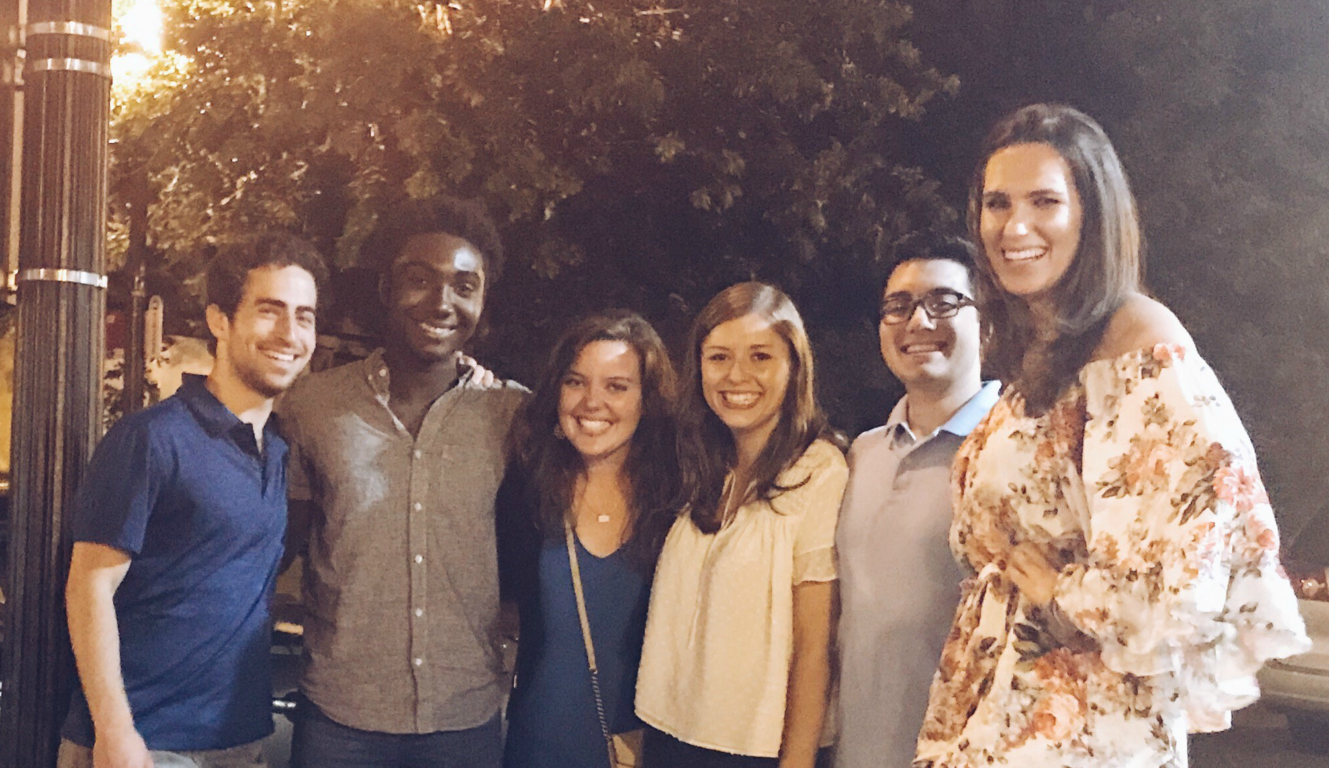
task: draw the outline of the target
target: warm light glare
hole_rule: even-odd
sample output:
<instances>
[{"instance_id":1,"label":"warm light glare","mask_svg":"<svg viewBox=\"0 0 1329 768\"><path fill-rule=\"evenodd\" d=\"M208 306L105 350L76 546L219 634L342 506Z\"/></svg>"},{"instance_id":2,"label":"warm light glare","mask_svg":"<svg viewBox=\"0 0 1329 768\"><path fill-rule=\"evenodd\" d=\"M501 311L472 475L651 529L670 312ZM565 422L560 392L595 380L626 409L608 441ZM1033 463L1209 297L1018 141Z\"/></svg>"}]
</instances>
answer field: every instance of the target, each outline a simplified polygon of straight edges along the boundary
<instances>
[{"instance_id":1,"label":"warm light glare","mask_svg":"<svg viewBox=\"0 0 1329 768\"><path fill-rule=\"evenodd\" d=\"M123 0L114 4L118 23L123 33L121 52L113 56L111 63L113 81L122 84L133 84L142 79L152 66L153 60L162 54L163 14L156 0Z\"/></svg>"},{"instance_id":2,"label":"warm light glare","mask_svg":"<svg viewBox=\"0 0 1329 768\"><path fill-rule=\"evenodd\" d=\"M160 55L162 48L163 22L162 11L155 0L134 0L120 18L120 24L125 36L125 42L132 46L136 45L148 56Z\"/></svg>"},{"instance_id":3,"label":"warm light glare","mask_svg":"<svg viewBox=\"0 0 1329 768\"><path fill-rule=\"evenodd\" d=\"M151 66L151 59L142 53L129 53L113 56L111 63L112 77L116 83L137 81L143 77Z\"/></svg>"}]
</instances>

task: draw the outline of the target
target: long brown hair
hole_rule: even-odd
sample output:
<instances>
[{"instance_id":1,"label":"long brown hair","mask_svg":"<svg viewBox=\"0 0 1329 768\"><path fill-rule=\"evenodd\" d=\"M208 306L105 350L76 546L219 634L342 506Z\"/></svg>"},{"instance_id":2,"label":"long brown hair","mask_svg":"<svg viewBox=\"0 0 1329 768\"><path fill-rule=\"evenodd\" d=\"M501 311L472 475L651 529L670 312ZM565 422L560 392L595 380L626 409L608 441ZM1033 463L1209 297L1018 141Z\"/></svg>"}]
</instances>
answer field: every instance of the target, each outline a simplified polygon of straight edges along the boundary
<instances>
[{"instance_id":1,"label":"long brown hair","mask_svg":"<svg viewBox=\"0 0 1329 768\"><path fill-rule=\"evenodd\" d=\"M623 468L631 489L627 514L630 537L624 546L635 563L648 572L653 568L664 539L681 506L675 418L677 380L665 346L652 326L637 314L623 310L612 310L582 319L567 330L554 347L545 371L514 423L508 438L509 452L524 475L536 514L535 525L545 537L561 536L572 505L576 482L585 469L582 457L567 440L556 437L562 381L582 350L594 341L621 341L634 350L640 362L642 413Z\"/></svg>"},{"instance_id":2,"label":"long brown hair","mask_svg":"<svg viewBox=\"0 0 1329 768\"><path fill-rule=\"evenodd\" d=\"M806 477L792 486L782 486L777 482L779 474L794 464L819 436L835 439L816 400L812 348L801 317L791 299L781 289L756 281L736 284L717 294L695 318L689 335L679 422L679 452L692 521L705 533L714 533L725 525L739 505L758 499L770 499L807 481ZM737 461L737 452L732 433L706 404L701 379L701 351L706 338L719 325L754 313L767 321L788 345L791 361L789 381L776 426L753 467L749 493L737 504L722 504L726 477Z\"/></svg>"},{"instance_id":3,"label":"long brown hair","mask_svg":"<svg viewBox=\"0 0 1329 768\"><path fill-rule=\"evenodd\" d=\"M1004 291L995 277L989 256L978 259L978 303L986 337L990 340L985 361L994 374L1020 391L1032 412L1045 411L1072 382L1098 346L1112 316L1130 294L1141 289L1143 250L1136 206L1124 168L1104 130L1091 118L1068 105L1034 104L1018 110L999 121L988 135L969 193L968 222L975 241L981 243L981 211L984 177L988 161L999 149L1018 144L1046 144L1058 152L1069 168L1082 208L1080 245L1070 266L1051 292L1058 316L1053 340L1040 342L1034 320L1024 301Z\"/></svg>"}]
</instances>

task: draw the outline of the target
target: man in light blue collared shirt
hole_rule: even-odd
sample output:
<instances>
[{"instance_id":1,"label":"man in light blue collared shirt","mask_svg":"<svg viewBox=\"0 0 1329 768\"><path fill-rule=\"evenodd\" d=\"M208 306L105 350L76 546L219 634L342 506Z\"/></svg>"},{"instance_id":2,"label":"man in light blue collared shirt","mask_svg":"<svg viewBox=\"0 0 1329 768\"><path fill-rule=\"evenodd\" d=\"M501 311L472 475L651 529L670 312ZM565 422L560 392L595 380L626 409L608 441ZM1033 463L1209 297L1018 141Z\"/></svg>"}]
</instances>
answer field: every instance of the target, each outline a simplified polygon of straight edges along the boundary
<instances>
[{"instance_id":1,"label":"man in light blue collared shirt","mask_svg":"<svg viewBox=\"0 0 1329 768\"><path fill-rule=\"evenodd\" d=\"M950 468L957 448L998 399L999 383L980 381L980 324L973 302L974 247L962 239L931 236L908 241L898 249L896 264L883 285L879 331L882 359L907 389L884 426L866 432L854 442L849 455L851 474L837 528L841 609L837 635L840 667L837 713L840 733L836 751L836 768L908 768L912 763L933 674L957 604L962 573L949 550L948 533L951 517Z\"/></svg>"}]
</instances>

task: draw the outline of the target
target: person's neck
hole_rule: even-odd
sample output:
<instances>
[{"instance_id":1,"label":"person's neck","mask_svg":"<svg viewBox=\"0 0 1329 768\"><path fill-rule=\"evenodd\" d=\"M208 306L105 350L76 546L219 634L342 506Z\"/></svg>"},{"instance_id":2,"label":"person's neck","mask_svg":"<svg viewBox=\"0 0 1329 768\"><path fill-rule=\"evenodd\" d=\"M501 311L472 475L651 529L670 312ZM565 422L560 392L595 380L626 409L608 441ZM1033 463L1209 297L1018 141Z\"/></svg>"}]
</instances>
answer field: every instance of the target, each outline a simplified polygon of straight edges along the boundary
<instances>
[{"instance_id":1,"label":"person's neck","mask_svg":"<svg viewBox=\"0 0 1329 768\"><path fill-rule=\"evenodd\" d=\"M273 399L257 392L240 380L223 360L219 360L205 381L205 387L217 400L240 420L253 428L256 441L261 448L263 444L263 430L272 411Z\"/></svg>"},{"instance_id":2,"label":"person's neck","mask_svg":"<svg viewBox=\"0 0 1329 768\"><path fill-rule=\"evenodd\" d=\"M1052 342L1060 334L1060 313L1055 303L1050 297L1026 300L1026 306L1032 321L1037 341L1044 344Z\"/></svg>"},{"instance_id":3,"label":"person's neck","mask_svg":"<svg viewBox=\"0 0 1329 768\"><path fill-rule=\"evenodd\" d=\"M584 461L583 474L586 484L598 486L621 483L624 476L627 454L627 450L619 450L607 456Z\"/></svg>"},{"instance_id":4,"label":"person's neck","mask_svg":"<svg viewBox=\"0 0 1329 768\"><path fill-rule=\"evenodd\" d=\"M413 398L425 397L432 402L455 383L459 375L458 367L455 357L439 360L423 360L417 355L396 345L387 345L384 350L384 362L389 371L391 394L399 396L407 395Z\"/></svg>"},{"instance_id":5,"label":"person's neck","mask_svg":"<svg viewBox=\"0 0 1329 768\"><path fill-rule=\"evenodd\" d=\"M773 420L768 424L756 430L746 430L740 433L733 433L736 455L735 473L737 478L745 481L750 475L751 470L765 448L777 423Z\"/></svg>"},{"instance_id":6,"label":"person's neck","mask_svg":"<svg viewBox=\"0 0 1329 768\"><path fill-rule=\"evenodd\" d=\"M907 389L906 412L906 420L911 431L918 436L929 435L952 418L956 412L978 393L982 386L980 375L976 372L972 375L963 377L947 386L934 388L919 386Z\"/></svg>"}]
</instances>

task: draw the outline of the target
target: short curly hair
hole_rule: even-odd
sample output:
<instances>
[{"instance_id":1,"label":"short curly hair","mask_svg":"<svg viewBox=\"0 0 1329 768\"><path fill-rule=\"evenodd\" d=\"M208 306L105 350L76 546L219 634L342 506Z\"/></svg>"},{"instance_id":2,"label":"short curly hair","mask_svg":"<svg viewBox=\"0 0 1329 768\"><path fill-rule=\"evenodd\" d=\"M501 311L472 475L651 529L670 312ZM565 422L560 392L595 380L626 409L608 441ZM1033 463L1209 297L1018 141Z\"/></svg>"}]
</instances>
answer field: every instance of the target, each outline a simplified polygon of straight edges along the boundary
<instances>
[{"instance_id":1,"label":"short curly hair","mask_svg":"<svg viewBox=\"0 0 1329 768\"><path fill-rule=\"evenodd\" d=\"M418 200L408 200L386 206L379 214L375 225L361 246L361 264L372 268L380 275L386 275L408 241L413 236L434 233L445 233L464 239L475 247L483 259L487 283L491 285L500 277L504 263L503 246L496 226L481 203L446 195Z\"/></svg>"},{"instance_id":2,"label":"short curly hair","mask_svg":"<svg viewBox=\"0 0 1329 768\"><path fill-rule=\"evenodd\" d=\"M221 251L212 258L206 273L206 300L208 305L215 305L229 317L233 317L243 297L243 290L251 271L262 268L295 266L307 270L314 279L318 298L323 301L329 280L329 271L323 258L310 242L294 234L284 231L273 231L261 234L252 239Z\"/></svg>"}]
</instances>

